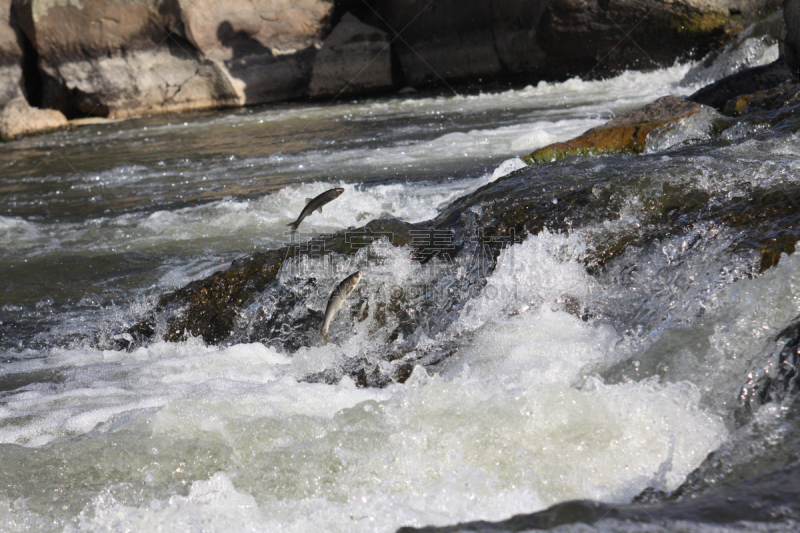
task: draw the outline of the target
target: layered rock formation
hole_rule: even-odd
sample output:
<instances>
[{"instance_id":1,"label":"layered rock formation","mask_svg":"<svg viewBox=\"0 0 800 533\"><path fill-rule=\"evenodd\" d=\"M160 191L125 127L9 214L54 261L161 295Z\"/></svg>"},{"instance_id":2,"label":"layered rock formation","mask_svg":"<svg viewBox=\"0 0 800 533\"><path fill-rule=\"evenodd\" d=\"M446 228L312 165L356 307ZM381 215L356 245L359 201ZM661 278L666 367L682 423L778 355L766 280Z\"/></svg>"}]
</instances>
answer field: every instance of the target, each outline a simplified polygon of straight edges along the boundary
<instances>
[{"instance_id":1,"label":"layered rock formation","mask_svg":"<svg viewBox=\"0 0 800 533\"><path fill-rule=\"evenodd\" d=\"M740 29L745 21L774 6L776 0L681 0L665 3L648 0L628 0L611 4L565 0L456 1L398 0L155 0L146 3L117 0L0 0L0 106L24 95L30 105L59 110L72 119L89 116L116 117L252 104L305 97L334 97L341 94L356 95L413 85L446 84L465 80L487 82L509 76L535 81L550 73L592 74L630 66L650 67L670 63L683 54L701 54ZM798 48L791 31L785 47L789 56ZM793 0L787 10L787 20L795 16Z\"/></svg>"}]
</instances>

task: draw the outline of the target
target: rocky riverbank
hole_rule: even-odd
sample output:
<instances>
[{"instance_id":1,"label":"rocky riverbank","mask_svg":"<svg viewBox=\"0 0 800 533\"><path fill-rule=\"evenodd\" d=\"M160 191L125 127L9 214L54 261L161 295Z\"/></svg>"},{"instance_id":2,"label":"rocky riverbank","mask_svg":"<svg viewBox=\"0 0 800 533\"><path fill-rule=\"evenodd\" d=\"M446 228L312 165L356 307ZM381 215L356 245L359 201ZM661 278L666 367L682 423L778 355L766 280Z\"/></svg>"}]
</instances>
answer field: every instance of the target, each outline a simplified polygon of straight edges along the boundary
<instances>
[{"instance_id":1,"label":"rocky riverbank","mask_svg":"<svg viewBox=\"0 0 800 533\"><path fill-rule=\"evenodd\" d=\"M606 7L597 2L577 4L563 0L516 0L509 2L418 1L374 0L366 3L349 0L258 1L218 0L158 0L149 4L104 0L88 3L47 0L1 0L0 13L0 136L5 139L66 126L67 120L91 116L119 118L150 114L248 105L300 98L325 98L393 91L409 86L417 87L514 78L529 81L572 75L605 75L622 68L655 68L680 58L699 57L739 33L748 23L774 11L779 5L773 0L717 0L699 5L694 2L622 2ZM786 39L793 47L797 36Z\"/></svg>"}]
</instances>

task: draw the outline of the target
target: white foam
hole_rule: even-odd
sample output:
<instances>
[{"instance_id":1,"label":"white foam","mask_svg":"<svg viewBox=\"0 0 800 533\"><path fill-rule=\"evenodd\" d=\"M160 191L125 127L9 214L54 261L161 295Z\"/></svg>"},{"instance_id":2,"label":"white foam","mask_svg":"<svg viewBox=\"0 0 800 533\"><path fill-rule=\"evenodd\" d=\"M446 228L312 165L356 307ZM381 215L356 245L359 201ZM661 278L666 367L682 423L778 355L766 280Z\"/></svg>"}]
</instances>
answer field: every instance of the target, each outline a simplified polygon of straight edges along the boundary
<instances>
[{"instance_id":1,"label":"white foam","mask_svg":"<svg viewBox=\"0 0 800 533\"><path fill-rule=\"evenodd\" d=\"M610 386L594 381L580 390L550 379L528 380L525 373L513 385L496 380L429 377L419 368L406 384L381 391L355 389L350 382L337 386L298 384L282 379L259 391L225 388L225 394L195 394L161 408L150 425L154 435L175 435L183 439L220 441L231 450L239 467L234 475L217 473L208 480L195 480L188 496L177 496L136 507L111 501L84 514L83 529L93 531L113 524L172 530L187 526L189 517L218 529L233 525L249 530L309 531L310 527L330 531L391 531L402 525L444 524L471 519L500 519L521 511L532 512L558 500L586 497L624 500L649 484L673 489L725 436L721 423L698 409L699 393L689 384L660 385L651 381ZM237 505L244 513L230 516Z\"/></svg>"},{"instance_id":2,"label":"white foam","mask_svg":"<svg viewBox=\"0 0 800 533\"><path fill-rule=\"evenodd\" d=\"M523 243L514 245L502 251L497 261L497 265L489 281L479 297L469 302L462 312L457 327L472 331L490 320L504 320L509 314L521 312L547 304L561 303L566 298L572 298L578 301L584 300L591 291L594 283L578 260L585 253L585 245L578 235L554 234L545 229L537 235L527 238Z\"/></svg>"},{"instance_id":3,"label":"white foam","mask_svg":"<svg viewBox=\"0 0 800 533\"><path fill-rule=\"evenodd\" d=\"M594 366L613 360L619 336L609 325L588 322L554 308L567 298L579 301L590 298L595 283L580 265L584 245L578 236L545 232L503 251L490 281L495 287L516 286L516 291L480 292L452 331L472 331L471 341L454 354L458 364L439 377L417 368L406 383L381 389L360 389L347 377L338 386L297 382L295 378L322 360L323 368L337 357L369 354L371 335L367 324L344 344L303 349L290 358L258 343L219 348L197 342L157 343L130 353L53 349L46 360L19 360L3 368L10 373L46 368L62 371L65 379L57 388L35 387L5 399L1 440L35 447L87 432L110 434L124 427L128 439L165 439L186 444L186 460L192 462L195 448L227 450L231 470L194 479L189 494L135 504L100 494L80 513L80 530L95 531L110 527L182 530L193 520L218 529L306 531L390 531L402 525L445 524L472 519L501 519L520 512L531 512L564 499L589 498L623 501L649 485L674 489L727 434L720 419L702 410L697 386L684 382L662 384L655 380L607 385L592 376ZM383 244L368 252L381 256L364 279L364 295L377 295L381 284L380 268L392 273L385 283L407 283L424 273L405 251ZM93 460L67 447L61 450L71 462ZM126 477L143 476L137 469Z\"/></svg>"}]
</instances>

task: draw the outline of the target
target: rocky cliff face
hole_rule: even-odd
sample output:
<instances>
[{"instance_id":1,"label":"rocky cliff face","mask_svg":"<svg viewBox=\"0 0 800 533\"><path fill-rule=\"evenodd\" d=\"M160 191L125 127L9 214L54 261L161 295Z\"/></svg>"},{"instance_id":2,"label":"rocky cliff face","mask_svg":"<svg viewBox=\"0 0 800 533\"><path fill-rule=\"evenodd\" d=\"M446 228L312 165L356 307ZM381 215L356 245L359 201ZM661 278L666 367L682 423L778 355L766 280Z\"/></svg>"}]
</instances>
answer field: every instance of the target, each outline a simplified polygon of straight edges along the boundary
<instances>
[{"instance_id":1,"label":"rocky cliff face","mask_svg":"<svg viewBox=\"0 0 800 533\"><path fill-rule=\"evenodd\" d=\"M145 3L114 0L0 0L0 107L23 95L32 106L56 109L69 117L102 116L116 117L251 104L305 97L330 97L340 94L355 95L414 86L471 81L485 82L514 76L534 81L549 73L602 73L622 67L650 67L670 63L683 54L701 54L742 27L745 22L777 6L774 0L678 0L666 3L653 0L627 0L619 2L560 0L435 0L293 0L153 0ZM786 20L792 19L797 2L790 0ZM789 35L786 48L789 55L798 47Z\"/></svg>"}]
</instances>

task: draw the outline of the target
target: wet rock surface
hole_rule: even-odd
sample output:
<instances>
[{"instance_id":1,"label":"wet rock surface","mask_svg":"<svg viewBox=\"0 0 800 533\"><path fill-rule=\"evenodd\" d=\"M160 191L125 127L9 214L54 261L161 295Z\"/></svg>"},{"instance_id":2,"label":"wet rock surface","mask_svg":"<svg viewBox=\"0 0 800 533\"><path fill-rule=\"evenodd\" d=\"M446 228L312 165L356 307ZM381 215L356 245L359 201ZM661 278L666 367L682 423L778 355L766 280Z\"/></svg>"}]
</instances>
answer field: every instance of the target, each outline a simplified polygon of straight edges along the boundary
<instances>
[{"instance_id":1,"label":"wet rock surface","mask_svg":"<svg viewBox=\"0 0 800 533\"><path fill-rule=\"evenodd\" d=\"M182 340L188 335L202 337L207 343L218 343L228 339L233 329L237 313L252 302L253 298L273 282L283 264L287 259L319 254L318 250L323 250L327 253L352 254L355 250L348 241L348 233L343 231L334 235L322 236L316 241L255 254L236 260L227 270L191 283L185 287L161 297L158 304L157 312L172 311L164 337L172 341ZM407 245L411 240L410 232L417 226L393 219L374 220L356 232L360 235L367 235L370 240L378 240L379 236L390 233L396 246ZM142 325L138 325L133 328L137 331Z\"/></svg>"},{"instance_id":2,"label":"wet rock surface","mask_svg":"<svg viewBox=\"0 0 800 533\"><path fill-rule=\"evenodd\" d=\"M645 148L648 134L660 127L683 118L689 117L702 110L702 105L674 96L665 96L640 109L631 110L600 126L589 130L580 136L568 141L549 145L535 151L523 160L529 163L551 162L569 156L582 156L615 153L641 153Z\"/></svg>"},{"instance_id":3,"label":"wet rock surface","mask_svg":"<svg viewBox=\"0 0 800 533\"><path fill-rule=\"evenodd\" d=\"M797 72L785 59L781 58L771 64L747 69L722 79L708 86L701 89L689 97L691 101L710 106L719 110L723 110L729 101L740 96L774 88L788 80L797 80Z\"/></svg>"},{"instance_id":4,"label":"wet rock surface","mask_svg":"<svg viewBox=\"0 0 800 533\"><path fill-rule=\"evenodd\" d=\"M777 2L717 1L700 5L689 2L654 3L631 1L605 3L596 1L574 2L567 0L557 0L549 3L540 28L540 41L548 57L574 66L579 64L587 71L608 72L638 64L640 68L651 68L670 63L670 58L690 56L700 58L740 29L745 20L763 10L767 13L780 7Z\"/></svg>"}]
</instances>

